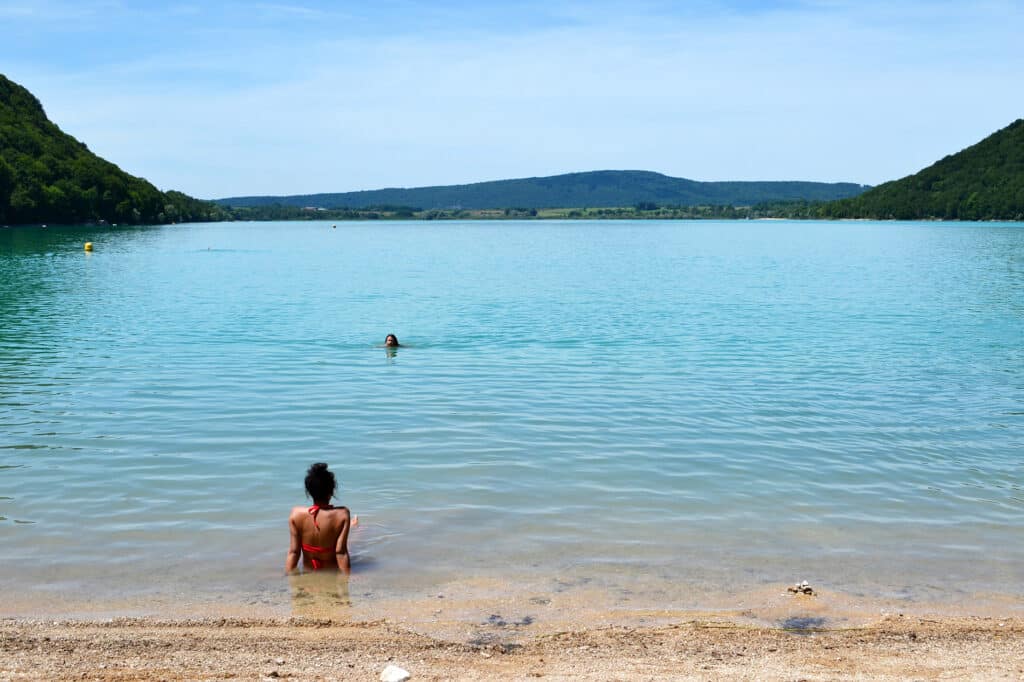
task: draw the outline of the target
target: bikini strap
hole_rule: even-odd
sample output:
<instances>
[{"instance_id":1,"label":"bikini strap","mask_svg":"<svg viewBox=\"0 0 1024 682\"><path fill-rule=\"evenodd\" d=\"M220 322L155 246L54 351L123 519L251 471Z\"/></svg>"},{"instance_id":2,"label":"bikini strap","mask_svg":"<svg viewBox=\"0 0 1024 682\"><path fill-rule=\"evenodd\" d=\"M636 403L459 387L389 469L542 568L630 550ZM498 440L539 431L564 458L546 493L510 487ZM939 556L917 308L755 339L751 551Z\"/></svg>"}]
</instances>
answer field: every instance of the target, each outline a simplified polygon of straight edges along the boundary
<instances>
[{"instance_id":1,"label":"bikini strap","mask_svg":"<svg viewBox=\"0 0 1024 682\"><path fill-rule=\"evenodd\" d=\"M330 510L335 508L330 505L322 506L315 504L308 508L308 512L313 518L315 528L319 531L319 526L317 520L317 514L322 510Z\"/></svg>"}]
</instances>

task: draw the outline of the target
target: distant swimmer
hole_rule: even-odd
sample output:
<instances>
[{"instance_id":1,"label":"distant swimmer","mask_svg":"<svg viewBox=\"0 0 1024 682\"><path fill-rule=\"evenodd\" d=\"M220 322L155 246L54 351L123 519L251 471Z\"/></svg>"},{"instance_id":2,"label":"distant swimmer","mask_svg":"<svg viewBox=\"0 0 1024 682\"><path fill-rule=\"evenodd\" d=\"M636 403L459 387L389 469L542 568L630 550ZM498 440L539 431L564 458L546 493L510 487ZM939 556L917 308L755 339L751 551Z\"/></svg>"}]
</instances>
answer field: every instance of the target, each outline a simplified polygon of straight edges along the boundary
<instances>
[{"instance_id":1,"label":"distant swimmer","mask_svg":"<svg viewBox=\"0 0 1024 682\"><path fill-rule=\"evenodd\" d=\"M340 570L346 574L350 573L350 560L347 544L350 528L358 524L358 517L351 515L349 509L343 506L334 507L331 503L337 485L334 475L325 463L315 463L309 467L305 480L305 488L313 503L310 507L296 507L292 509L289 520L290 536L290 545L286 560L286 573L295 573L301 558L305 570Z\"/></svg>"},{"instance_id":2,"label":"distant swimmer","mask_svg":"<svg viewBox=\"0 0 1024 682\"><path fill-rule=\"evenodd\" d=\"M401 346L397 338L394 334L388 334L385 339L384 346L393 348Z\"/></svg>"}]
</instances>

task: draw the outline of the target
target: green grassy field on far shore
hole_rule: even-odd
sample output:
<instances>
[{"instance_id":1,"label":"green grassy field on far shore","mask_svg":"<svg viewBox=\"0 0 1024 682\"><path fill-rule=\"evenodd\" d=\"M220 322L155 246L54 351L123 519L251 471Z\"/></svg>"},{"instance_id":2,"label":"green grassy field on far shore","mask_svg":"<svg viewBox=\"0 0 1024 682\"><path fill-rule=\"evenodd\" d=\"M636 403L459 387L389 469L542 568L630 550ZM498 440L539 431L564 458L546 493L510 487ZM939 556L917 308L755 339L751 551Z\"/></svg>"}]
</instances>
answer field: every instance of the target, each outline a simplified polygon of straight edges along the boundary
<instances>
[{"instance_id":1,"label":"green grassy field on far shore","mask_svg":"<svg viewBox=\"0 0 1024 682\"><path fill-rule=\"evenodd\" d=\"M497 209L471 209L449 208L424 210L404 207L373 207L361 209L319 209L278 206L230 208L230 219L239 220L486 220L586 220L703 219L818 218L817 204L810 202L778 202L751 206L666 206L644 205L625 207L574 207L531 209L519 208Z\"/></svg>"}]
</instances>

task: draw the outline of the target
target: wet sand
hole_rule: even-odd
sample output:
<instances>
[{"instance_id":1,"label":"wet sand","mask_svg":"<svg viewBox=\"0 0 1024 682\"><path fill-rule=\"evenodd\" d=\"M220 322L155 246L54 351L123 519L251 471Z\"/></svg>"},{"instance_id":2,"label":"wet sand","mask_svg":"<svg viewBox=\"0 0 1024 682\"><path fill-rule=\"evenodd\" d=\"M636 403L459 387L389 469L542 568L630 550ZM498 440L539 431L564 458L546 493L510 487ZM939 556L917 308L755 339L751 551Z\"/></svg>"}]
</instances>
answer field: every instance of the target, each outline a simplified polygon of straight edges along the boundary
<instances>
[{"instance_id":1,"label":"wet sand","mask_svg":"<svg viewBox=\"0 0 1024 682\"><path fill-rule=\"evenodd\" d=\"M0 620L0 679L10 681L68 679L111 680L212 680L216 679L291 680L376 680L387 664L398 665L412 673L414 680L541 679L645 680L656 679L859 680L948 679L1021 679L1024 675L1024 619L887 616L862 627L820 631L807 624L789 629L755 627L707 615L664 625L645 627L595 627L486 641L458 641L421 634L389 621L355 623L306 619L224 619L164 621L152 619L124 619L105 622Z\"/></svg>"}]
</instances>

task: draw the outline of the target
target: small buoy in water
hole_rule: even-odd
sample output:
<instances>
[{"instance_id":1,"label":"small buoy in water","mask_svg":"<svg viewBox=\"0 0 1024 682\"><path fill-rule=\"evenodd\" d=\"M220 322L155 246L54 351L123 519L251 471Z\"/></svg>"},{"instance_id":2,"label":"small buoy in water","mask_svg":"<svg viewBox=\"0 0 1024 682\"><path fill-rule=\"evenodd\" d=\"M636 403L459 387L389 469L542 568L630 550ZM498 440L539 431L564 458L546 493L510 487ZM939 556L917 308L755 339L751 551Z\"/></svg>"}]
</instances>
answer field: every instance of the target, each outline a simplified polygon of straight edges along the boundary
<instances>
[{"instance_id":1,"label":"small buoy in water","mask_svg":"<svg viewBox=\"0 0 1024 682\"><path fill-rule=\"evenodd\" d=\"M91 242L86 242L84 245L84 250L87 252L92 252L93 250L93 243Z\"/></svg>"}]
</instances>

